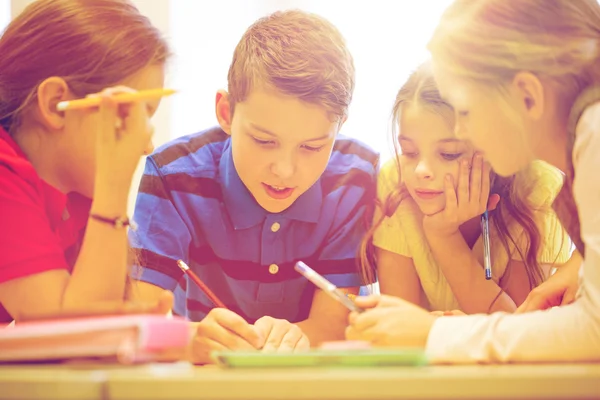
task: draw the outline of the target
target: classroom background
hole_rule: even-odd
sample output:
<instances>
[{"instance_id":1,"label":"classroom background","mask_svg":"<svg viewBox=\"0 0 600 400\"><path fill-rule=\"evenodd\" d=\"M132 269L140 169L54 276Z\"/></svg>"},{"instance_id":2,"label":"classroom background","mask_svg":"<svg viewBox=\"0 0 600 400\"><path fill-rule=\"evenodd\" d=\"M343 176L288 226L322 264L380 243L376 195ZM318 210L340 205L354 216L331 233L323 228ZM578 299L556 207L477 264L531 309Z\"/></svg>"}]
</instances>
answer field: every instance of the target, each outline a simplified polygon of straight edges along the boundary
<instances>
[{"instance_id":1,"label":"classroom background","mask_svg":"<svg viewBox=\"0 0 600 400\"><path fill-rule=\"evenodd\" d=\"M133 0L137 7L162 30L172 46L175 54L169 66L166 86L180 90L177 95L163 100L153 120L155 127L154 145L158 146L177 137L193 133L217 124L214 114L214 98L216 90L227 87L227 74L234 48L245 30L258 18L278 10L298 8L324 16L337 26L345 37L354 58L356 70L356 86L348 120L343 129L344 134L361 139L382 153L382 159L390 157L392 150L390 138L391 111L396 93L411 71L429 56L425 47L432 34L437 22L450 0L404 1L374 0L231 0L208 1L200 0ZM0 29L4 29L12 16L16 16L31 0L0 0ZM131 191L137 191L143 165L141 161ZM133 211L135 194L130 199L130 215Z\"/></svg>"}]
</instances>

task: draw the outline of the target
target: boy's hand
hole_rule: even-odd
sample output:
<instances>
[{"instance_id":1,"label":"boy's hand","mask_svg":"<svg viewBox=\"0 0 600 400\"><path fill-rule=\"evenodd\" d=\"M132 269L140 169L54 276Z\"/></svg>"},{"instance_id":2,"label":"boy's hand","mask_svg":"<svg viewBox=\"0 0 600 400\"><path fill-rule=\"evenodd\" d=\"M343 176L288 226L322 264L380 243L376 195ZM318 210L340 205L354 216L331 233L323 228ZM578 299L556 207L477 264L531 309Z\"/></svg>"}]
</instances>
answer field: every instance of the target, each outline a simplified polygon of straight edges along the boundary
<instances>
[{"instance_id":1,"label":"boy's hand","mask_svg":"<svg viewBox=\"0 0 600 400\"><path fill-rule=\"evenodd\" d=\"M254 326L262 335L265 339L262 349L266 352L287 352L307 350L311 347L309 340L299 327L285 320L273 318L269 316L264 316L256 321Z\"/></svg>"},{"instance_id":2,"label":"boy's hand","mask_svg":"<svg viewBox=\"0 0 600 400\"><path fill-rule=\"evenodd\" d=\"M258 330L253 326L247 323L242 317L231 311L223 308L216 308L211 310L205 318L200 322L196 324L196 333L192 345L192 360L194 363L205 364L212 363L211 352L218 350L253 350L260 349L264 342L264 338Z\"/></svg>"}]
</instances>

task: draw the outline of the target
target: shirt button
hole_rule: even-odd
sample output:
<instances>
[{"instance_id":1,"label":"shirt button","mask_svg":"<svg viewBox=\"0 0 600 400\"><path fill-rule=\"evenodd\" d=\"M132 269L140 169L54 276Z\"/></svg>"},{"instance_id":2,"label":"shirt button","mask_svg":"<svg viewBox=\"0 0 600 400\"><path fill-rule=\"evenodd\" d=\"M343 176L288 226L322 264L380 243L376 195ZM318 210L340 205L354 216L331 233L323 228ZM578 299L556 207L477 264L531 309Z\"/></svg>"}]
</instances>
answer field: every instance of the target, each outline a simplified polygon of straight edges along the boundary
<instances>
[{"instance_id":1,"label":"shirt button","mask_svg":"<svg viewBox=\"0 0 600 400\"><path fill-rule=\"evenodd\" d=\"M271 264L269 267L269 273L273 275L277 274L279 270L279 269L278 265L274 264Z\"/></svg>"},{"instance_id":2,"label":"shirt button","mask_svg":"<svg viewBox=\"0 0 600 400\"><path fill-rule=\"evenodd\" d=\"M281 227L279 223L276 222L272 224L271 229L272 232L277 232L280 228Z\"/></svg>"}]
</instances>

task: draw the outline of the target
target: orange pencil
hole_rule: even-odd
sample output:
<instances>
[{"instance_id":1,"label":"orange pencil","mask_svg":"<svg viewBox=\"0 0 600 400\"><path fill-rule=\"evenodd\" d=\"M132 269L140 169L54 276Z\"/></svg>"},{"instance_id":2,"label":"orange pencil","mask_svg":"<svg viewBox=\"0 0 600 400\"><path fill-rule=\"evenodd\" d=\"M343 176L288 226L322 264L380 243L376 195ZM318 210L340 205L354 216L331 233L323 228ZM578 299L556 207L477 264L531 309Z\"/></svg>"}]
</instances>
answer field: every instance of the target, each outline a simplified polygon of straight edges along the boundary
<instances>
[{"instance_id":1,"label":"orange pencil","mask_svg":"<svg viewBox=\"0 0 600 400\"><path fill-rule=\"evenodd\" d=\"M132 93L122 93L112 96L117 103L124 103L142 100L148 100L168 96L174 94L176 91L172 89L152 89L148 90L140 91ZM61 111L86 108L98 106L102 100L98 97L90 97L82 99L58 102L56 110Z\"/></svg>"},{"instance_id":2,"label":"orange pencil","mask_svg":"<svg viewBox=\"0 0 600 400\"><path fill-rule=\"evenodd\" d=\"M194 282L207 296L214 304L217 308L223 308L227 309L224 303L211 291L200 279L189 267L186 263L181 260L178 260L177 263L181 270L191 278Z\"/></svg>"}]
</instances>

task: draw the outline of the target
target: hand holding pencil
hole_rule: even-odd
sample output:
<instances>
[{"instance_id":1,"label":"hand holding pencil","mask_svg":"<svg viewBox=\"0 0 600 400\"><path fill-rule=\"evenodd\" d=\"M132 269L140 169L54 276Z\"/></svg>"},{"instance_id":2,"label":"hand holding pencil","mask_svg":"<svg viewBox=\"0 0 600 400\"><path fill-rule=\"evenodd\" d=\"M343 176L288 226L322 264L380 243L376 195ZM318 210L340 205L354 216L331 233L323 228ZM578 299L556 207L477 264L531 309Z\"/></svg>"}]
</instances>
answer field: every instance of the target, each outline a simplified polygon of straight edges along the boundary
<instances>
[{"instance_id":1,"label":"hand holding pencil","mask_svg":"<svg viewBox=\"0 0 600 400\"><path fill-rule=\"evenodd\" d=\"M120 104L145 101L159 98L169 96L175 93L175 90L171 89L158 88L141 91L126 91L119 93L113 92L112 98L115 103ZM100 106L101 102L101 96L95 95L91 95L82 99L58 102L57 106L57 110L62 111L79 109L83 109Z\"/></svg>"},{"instance_id":2,"label":"hand holding pencil","mask_svg":"<svg viewBox=\"0 0 600 400\"><path fill-rule=\"evenodd\" d=\"M226 308L225 304L208 287L188 266L184 261L180 260L177 263L179 267L189 278L193 283L199 287L206 296L216 307L211 309L204 319L196 324L196 332L192 344L192 362L199 364L205 364L212 363L211 353L215 351L230 350L244 350L248 351L262 349L265 340L256 328L244 320L241 316Z\"/></svg>"},{"instance_id":3,"label":"hand holding pencil","mask_svg":"<svg viewBox=\"0 0 600 400\"><path fill-rule=\"evenodd\" d=\"M135 170L141 156L152 151L152 144L151 140L154 129L150 121L151 117L147 101L162 94L169 93L162 90L144 91L136 91L130 88L119 86L106 89L99 93L91 95L83 99L62 102L57 105L57 110L65 110L65 123L76 127L81 135L95 135L95 153L96 171L95 184L100 191L128 190Z\"/></svg>"},{"instance_id":4,"label":"hand holding pencil","mask_svg":"<svg viewBox=\"0 0 600 400\"><path fill-rule=\"evenodd\" d=\"M212 363L211 353L215 351L232 350L243 350L247 351L258 350L269 352L288 352L306 350L310 347L309 340L298 326L285 320L264 316L255 321L254 325L249 324L245 319L227 308L223 302L215 294L193 271L184 261L178 260L177 264L184 273L206 296L214 306L202 321L196 324L196 333L192 343L192 361L201 364Z\"/></svg>"}]
</instances>

